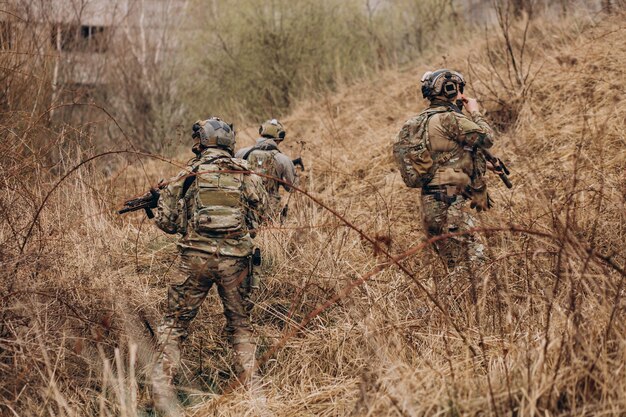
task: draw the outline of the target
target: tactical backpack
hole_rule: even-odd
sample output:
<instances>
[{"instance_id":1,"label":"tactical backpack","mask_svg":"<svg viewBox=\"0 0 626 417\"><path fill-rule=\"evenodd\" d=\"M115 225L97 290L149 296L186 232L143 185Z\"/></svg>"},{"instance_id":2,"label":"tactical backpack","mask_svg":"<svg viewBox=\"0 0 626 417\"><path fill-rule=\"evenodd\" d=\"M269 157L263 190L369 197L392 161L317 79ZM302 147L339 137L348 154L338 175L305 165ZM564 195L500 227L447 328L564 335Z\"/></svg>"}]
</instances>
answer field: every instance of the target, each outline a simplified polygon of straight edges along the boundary
<instances>
[{"instance_id":1,"label":"tactical backpack","mask_svg":"<svg viewBox=\"0 0 626 417\"><path fill-rule=\"evenodd\" d=\"M191 226L198 234L219 235L232 234L236 235L246 230L245 211L243 197L243 187L244 175L243 168L233 163L225 163L220 161L230 161L229 158L221 158L217 157L203 162L193 168L196 173L195 178L189 189L192 207Z\"/></svg>"},{"instance_id":2,"label":"tactical backpack","mask_svg":"<svg viewBox=\"0 0 626 417\"><path fill-rule=\"evenodd\" d=\"M269 147L266 149L262 149L253 147L242 158L249 162L250 169L261 176L264 186L269 193L273 193L278 191L278 183L271 178L280 178L276 164L275 155L281 152L275 147Z\"/></svg>"},{"instance_id":3,"label":"tactical backpack","mask_svg":"<svg viewBox=\"0 0 626 417\"><path fill-rule=\"evenodd\" d=\"M414 130L405 132L401 131L393 147L394 158L399 169L404 182L408 187L419 188L426 186L433 178L437 165L443 163L443 159L449 159L449 151L433 159L428 131L428 123L431 117L439 113L444 113L451 110L438 108L434 109L426 109L414 118L410 120L411 125L402 128Z\"/></svg>"}]
</instances>

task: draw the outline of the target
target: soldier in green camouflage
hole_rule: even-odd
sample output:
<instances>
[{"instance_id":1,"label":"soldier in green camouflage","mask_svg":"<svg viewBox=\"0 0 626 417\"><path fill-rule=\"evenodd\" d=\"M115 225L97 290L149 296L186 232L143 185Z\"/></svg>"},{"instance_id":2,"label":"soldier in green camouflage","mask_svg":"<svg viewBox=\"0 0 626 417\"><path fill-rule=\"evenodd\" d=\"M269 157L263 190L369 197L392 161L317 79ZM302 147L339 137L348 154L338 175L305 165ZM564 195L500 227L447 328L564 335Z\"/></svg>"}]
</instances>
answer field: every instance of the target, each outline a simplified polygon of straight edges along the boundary
<instances>
[{"instance_id":1,"label":"soldier in green camouflage","mask_svg":"<svg viewBox=\"0 0 626 417\"><path fill-rule=\"evenodd\" d=\"M182 235L178 243L181 259L180 270L186 277L185 282L169 287L167 311L158 331L159 356L153 372L155 395L158 405L165 409L172 398L170 388L180 360L180 343L186 338L190 324L211 287L215 284L223 304L227 324L226 330L237 359L235 366L242 381L247 381L254 371L256 346L246 304L246 283L253 246L252 240L266 204L267 196L260 177L250 173L246 161L233 158L235 136L232 126L217 118L210 118L193 124L194 152L197 156L190 161L188 169L169 181L161 193L155 215L156 225L166 233Z\"/></svg>"},{"instance_id":2,"label":"soldier in green camouflage","mask_svg":"<svg viewBox=\"0 0 626 417\"><path fill-rule=\"evenodd\" d=\"M480 211L491 208L484 178L487 165L481 150L493 146L494 136L493 131L482 115L476 100L462 95L465 84L463 76L457 72L445 69L435 71L425 73L421 80L423 97L430 101L428 108L406 122L398 134L394 149L394 156L406 186L421 189L421 207L423 226L428 238L450 233L462 233L476 226L474 218L464 207L466 200L470 200L470 207ZM449 272L466 269L469 261L482 261L484 247L470 233L439 240L433 246L444 262ZM461 109L464 105L470 116L464 115Z\"/></svg>"}]
</instances>

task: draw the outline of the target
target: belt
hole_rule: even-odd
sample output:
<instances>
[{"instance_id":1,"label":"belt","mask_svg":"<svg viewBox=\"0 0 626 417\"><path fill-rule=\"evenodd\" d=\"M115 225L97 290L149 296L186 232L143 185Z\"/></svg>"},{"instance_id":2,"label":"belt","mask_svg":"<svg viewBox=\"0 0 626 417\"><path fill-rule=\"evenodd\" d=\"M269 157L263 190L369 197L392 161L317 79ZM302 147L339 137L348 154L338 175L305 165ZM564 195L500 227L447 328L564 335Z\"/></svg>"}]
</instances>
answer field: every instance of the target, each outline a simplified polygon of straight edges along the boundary
<instances>
[{"instance_id":1,"label":"belt","mask_svg":"<svg viewBox=\"0 0 626 417\"><path fill-rule=\"evenodd\" d=\"M447 193L447 189L446 186L426 186L422 187L422 194L426 194L428 195L440 193L442 192Z\"/></svg>"},{"instance_id":2,"label":"belt","mask_svg":"<svg viewBox=\"0 0 626 417\"><path fill-rule=\"evenodd\" d=\"M436 201L443 202L447 204L452 204L456 201L459 196L455 195L449 196L447 193L447 186L423 186L422 189L422 195L432 195Z\"/></svg>"}]
</instances>

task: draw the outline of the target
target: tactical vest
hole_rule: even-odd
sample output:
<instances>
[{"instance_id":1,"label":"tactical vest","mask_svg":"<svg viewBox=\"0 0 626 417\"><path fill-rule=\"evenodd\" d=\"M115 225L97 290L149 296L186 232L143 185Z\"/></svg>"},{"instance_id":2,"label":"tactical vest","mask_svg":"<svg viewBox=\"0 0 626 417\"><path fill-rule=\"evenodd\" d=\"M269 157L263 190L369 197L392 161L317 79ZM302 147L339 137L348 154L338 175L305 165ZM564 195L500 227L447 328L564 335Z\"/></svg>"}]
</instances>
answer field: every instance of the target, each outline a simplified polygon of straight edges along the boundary
<instances>
[{"instance_id":1,"label":"tactical vest","mask_svg":"<svg viewBox=\"0 0 626 417\"><path fill-rule=\"evenodd\" d=\"M276 194L279 190L279 183L271 178L280 178L277 167L275 155L281 152L277 148L266 150L265 149L253 148L242 158L245 159L249 162L250 169L259 174L260 174L265 188L269 194Z\"/></svg>"},{"instance_id":2,"label":"tactical vest","mask_svg":"<svg viewBox=\"0 0 626 417\"><path fill-rule=\"evenodd\" d=\"M220 237L227 235L234 237L247 232L243 191L244 172L235 172L243 169L237 165L218 163L224 158L212 158L197 165L193 168L197 174L187 193L191 204L191 216L190 223L195 232L201 235Z\"/></svg>"},{"instance_id":3,"label":"tactical vest","mask_svg":"<svg viewBox=\"0 0 626 417\"><path fill-rule=\"evenodd\" d=\"M427 109L422 112L411 121L412 125L416 125L417 129L415 133L399 140L393 145L393 154L405 184L410 187L424 187L431 181L437 168L452 158L455 152L439 152L433 156L430 143L428 129L428 123L433 115L440 113L444 113L451 110L445 108L435 108L431 109Z\"/></svg>"}]
</instances>

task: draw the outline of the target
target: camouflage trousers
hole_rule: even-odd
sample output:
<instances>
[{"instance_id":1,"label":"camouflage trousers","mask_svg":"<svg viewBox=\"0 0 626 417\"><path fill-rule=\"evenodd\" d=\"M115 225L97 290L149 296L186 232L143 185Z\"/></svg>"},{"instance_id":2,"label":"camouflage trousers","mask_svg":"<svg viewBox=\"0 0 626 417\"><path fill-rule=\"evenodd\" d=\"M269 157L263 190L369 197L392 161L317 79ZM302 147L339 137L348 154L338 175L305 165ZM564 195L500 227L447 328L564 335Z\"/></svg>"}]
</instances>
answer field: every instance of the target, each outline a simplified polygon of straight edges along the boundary
<instances>
[{"instance_id":1,"label":"camouflage trousers","mask_svg":"<svg viewBox=\"0 0 626 417\"><path fill-rule=\"evenodd\" d=\"M169 289L166 315L158 328L158 338L159 356L153 373L155 396L168 389L180 363L180 344L187 337L189 324L196 316L202 303L213 285L217 284L217 289L223 305L227 324L225 329L237 359L235 369L243 383L246 382L254 373L256 345L248 313L249 307L245 297L244 282L248 273L249 259L209 254L203 252L186 250L181 255L180 271L188 277L182 284L172 285Z\"/></svg>"},{"instance_id":2,"label":"camouflage trousers","mask_svg":"<svg viewBox=\"0 0 626 417\"><path fill-rule=\"evenodd\" d=\"M423 226L428 238L432 238L443 234L463 232L475 227L475 220L471 214L462 209L466 200L459 196L453 204L436 200L434 195L422 194L421 199L421 207ZM469 263L474 264L484 262L484 246L471 234L466 234L439 240L433 243L433 247L442 259L450 273L455 272L460 269L467 269Z\"/></svg>"}]
</instances>

